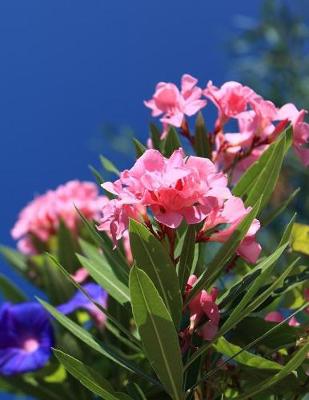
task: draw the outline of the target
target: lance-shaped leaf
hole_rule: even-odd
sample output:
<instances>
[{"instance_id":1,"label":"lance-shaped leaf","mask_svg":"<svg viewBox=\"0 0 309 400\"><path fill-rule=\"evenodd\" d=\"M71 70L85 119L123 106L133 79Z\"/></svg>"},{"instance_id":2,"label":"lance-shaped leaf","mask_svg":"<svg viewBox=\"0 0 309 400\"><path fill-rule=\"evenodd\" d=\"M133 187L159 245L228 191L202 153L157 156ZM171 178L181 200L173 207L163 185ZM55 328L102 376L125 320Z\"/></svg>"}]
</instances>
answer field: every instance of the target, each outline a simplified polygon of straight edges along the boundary
<instances>
[{"instance_id":1,"label":"lance-shaped leaf","mask_svg":"<svg viewBox=\"0 0 309 400\"><path fill-rule=\"evenodd\" d=\"M256 292L256 290L260 288L262 283L268 275L270 270L266 269L256 280L259 284L254 283L248 291L240 303L239 307L237 306L235 310L220 329L219 334L223 335L231 329L248 315L255 310L264 303L273 292L276 289L281 286L284 281L289 274L293 269L298 261L299 260L294 260L274 282L260 294L254 298L252 302L248 303L248 298L253 298Z\"/></svg>"},{"instance_id":2,"label":"lance-shaped leaf","mask_svg":"<svg viewBox=\"0 0 309 400\"><path fill-rule=\"evenodd\" d=\"M112 173L116 175L119 175L120 172L119 171L115 165L108 159L102 155L100 155L100 160L103 167L106 171Z\"/></svg>"},{"instance_id":3,"label":"lance-shaped leaf","mask_svg":"<svg viewBox=\"0 0 309 400\"><path fill-rule=\"evenodd\" d=\"M279 258L287 247L288 243L287 242L280 247L271 255L258 264L250 275L254 275L255 279L250 284L242 298L235 307L229 317L225 323L230 325L235 320L242 314L243 310L248 304L265 282L268 282L272 272L275 263Z\"/></svg>"},{"instance_id":4,"label":"lance-shaped leaf","mask_svg":"<svg viewBox=\"0 0 309 400\"><path fill-rule=\"evenodd\" d=\"M145 226L133 220L130 220L129 230L130 236L130 241L133 257L137 266L146 272L155 285L158 291L169 311L172 317L176 327L178 327L180 321L182 305L182 301L175 267L166 249Z\"/></svg>"},{"instance_id":5,"label":"lance-shaped leaf","mask_svg":"<svg viewBox=\"0 0 309 400\"><path fill-rule=\"evenodd\" d=\"M180 350L177 333L171 317L167 309L154 284L145 272L134 266L131 271L130 276L130 290L133 313L134 317L145 351L146 355L152 366L166 390L174 400L178 400L182 399L182 382L183 370Z\"/></svg>"},{"instance_id":6,"label":"lance-shaped leaf","mask_svg":"<svg viewBox=\"0 0 309 400\"><path fill-rule=\"evenodd\" d=\"M180 148L181 147L181 143L177 132L175 128L174 127L170 127L167 135L165 139L164 146L164 150L163 152L166 157L170 157L174 151Z\"/></svg>"},{"instance_id":7,"label":"lance-shaped leaf","mask_svg":"<svg viewBox=\"0 0 309 400\"><path fill-rule=\"evenodd\" d=\"M196 229L195 225L189 225L182 244L182 250L181 248L180 258L178 266L178 275L180 288L183 290L188 279L191 271L194 258L195 254L195 245Z\"/></svg>"},{"instance_id":8,"label":"lance-shaped leaf","mask_svg":"<svg viewBox=\"0 0 309 400\"><path fill-rule=\"evenodd\" d=\"M268 215L262 219L262 225L264 228L280 215L293 201L300 191L300 188L297 188L292 194Z\"/></svg>"},{"instance_id":9,"label":"lance-shaped leaf","mask_svg":"<svg viewBox=\"0 0 309 400\"><path fill-rule=\"evenodd\" d=\"M49 313L64 327L68 330L76 337L83 342L88 346L97 352L129 371L132 372L157 385L158 383L156 380L149 376L141 370L134 364L131 362L129 362L114 351L105 343L99 343L88 331L84 329L72 320L61 313L55 308L46 302L40 299L37 299Z\"/></svg>"},{"instance_id":10,"label":"lance-shaped leaf","mask_svg":"<svg viewBox=\"0 0 309 400\"><path fill-rule=\"evenodd\" d=\"M160 150L161 146L161 134L159 130L155 124L151 123L149 127L150 129L150 135L152 143L153 148L159 150Z\"/></svg>"},{"instance_id":11,"label":"lance-shaped leaf","mask_svg":"<svg viewBox=\"0 0 309 400\"><path fill-rule=\"evenodd\" d=\"M74 279L69 273L58 261L53 255L49 254L47 255L51 260L59 269L63 274L72 284L74 286L81 292L82 292L89 301L108 318L116 328L117 332L121 332L131 340L127 341L138 350L140 346L139 341L121 324L119 320L112 315L109 310L104 307L89 295L89 293L77 282Z\"/></svg>"},{"instance_id":12,"label":"lance-shaped leaf","mask_svg":"<svg viewBox=\"0 0 309 400\"><path fill-rule=\"evenodd\" d=\"M252 222L257 214L259 207L259 201L257 203L246 217L244 218L230 237L220 249L217 253L204 272L200 277L190 292L186 300L187 305L198 292L204 288L208 288L215 281L226 264L235 253L239 245L244 238L250 227Z\"/></svg>"},{"instance_id":13,"label":"lance-shaped leaf","mask_svg":"<svg viewBox=\"0 0 309 400\"><path fill-rule=\"evenodd\" d=\"M0 274L0 292L5 299L14 303L17 303L27 301L27 297L23 294L17 286L6 277L2 274Z\"/></svg>"},{"instance_id":14,"label":"lance-shaped leaf","mask_svg":"<svg viewBox=\"0 0 309 400\"><path fill-rule=\"evenodd\" d=\"M283 140L284 142L283 151L284 155L288 150L291 143L292 130L290 126L280 135L279 139L270 145L267 149L262 155L259 160L252 164L242 176L235 186L233 190L234 195L242 198L247 197L252 190L258 179L263 175L267 177L265 170L266 169L270 172L276 174L276 171L271 171L272 167L271 163L278 157L280 162ZM278 153L278 146L280 143L280 148Z\"/></svg>"},{"instance_id":15,"label":"lance-shaped leaf","mask_svg":"<svg viewBox=\"0 0 309 400\"><path fill-rule=\"evenodd\" d=\"M128 279L128 268L127 261L122 253L117 249L113 249L113 245L110 239L105 232L99 232L93 224L85 218L85 216L76 208L77 211L84 225L95 244L104 252L104 255L109 264L113 266L114 269L121 270L123 274L127 275L127 281ZM79 242L83 250L84 241L81 238Z\"/></svg>"},{"instance_id":16,"label":"lance-shaped leaf","mask_svg":"<svg viewBox=\"0 0 309 400\"><path fill-rule=\"evenodd\" d=\"M136 155L137 158L141 157L144 153L146 151L146 147L138 140L139 139L133 138L133 142L135 147Z\"/></svg>"},{"instance_id":17,"label":"lance-shaped leaf","mask_svg":"<svg viewBox=\"0 0 309 400\"><path fill-rule=\"evenodd\" d=\"M222 336L217 341L215 345L214 343L214 348L219 352L228 357L232 357L236 361L241 364L258 369L262 369L279 370L283 368L280 364L271 360L266 359L261 356L249 352L244 350L240 347L236 345L229 342Z\"/></svg>"},{"instance_id":18,"label":"lance-shaped leaf","mask_svg":"<svg viewBox=\"0 0 309 400\"><path fill-rule=\"evenodd\" d=\"M283 379L298 368L302 364L306 357L309 350L309 342L295 353L288 363L285 365L283 369L270 378L265 380L257 385L246 391L244 394L237 397L237 400L244 400L250 398L266 390Z\"/></svg>"},{"instance_id":19,"label":"lance-shaped leaf","mask_svg":"<svg viewBox=\"0 0 309 400\"><path fill-rule=\"evenodd\" d=\"M282 165L286 149L286 142L285 135L283 135L278 142L272 154L261 173L258 176L255 182L249 192L246 200L245 205L247 206L255 204L258 199L261 198L261 202L260 209L262 210L268 201L271 196L277 182Z\"/></svg>"},{"instance_id":20,"label":"lance-shaped leaf","mask_svg":"<svg viewBox=\"0 0 309 400\"><path fill-rule=\"evenodd\" d=\"M105 400L130 400L131 398L127 394L123 393L117 393L108 381L102 377L103 376L88 366L77 359L59 350L55 349L54 353L57 358L69 373L78 380L83 385L92 392Z\"/></svg>"},{"instance_id":21,"label":"lance-shaped leaf","mask_svg":"<svg viewBox=\"0 0 309 400\"><path fill-rule=\"evenodd\" d=\"M98 185L101 186L104 182L105 181L101 174L96 168L91 165L88 165L89 168L95 178Z\"/></svg>"},{"instance_id":22,"label":"lance-shaped leaf","mask_svg":"<svg viewBox=\"0 0 309 400\"><path fill-rule=\"evenodd\" d=\"M196 153L197 156L202 157L211 158L211 148L209 139L209 135L207 132L204 119L202 113L200 112L199 111L196 121L195 129L194 146Z\"/></svg>"},{"instance_id":23,"label":"lance-shaped leaf","mask_svg":"<svg viewBox=\"0 0 309 400\"><path fill-rule=\"evenodd\" d=\"M263 283L265 278L270 274L270 268L275 260L278 258L286 246L282 246L269 259L264 260L265 264L262 267L263 272L257 277L240 302L232 312L230 316L219 330L215 338L210 343L206 343L199 348L192 356L186 364L185 369L187 369L194 361L205 353L216 339L224 335L255 310L270 296L275 289L281 285L294 267L298 260L295 260L265 291L258 296L250 303L250 299L254 296Z\"/></svg>"},{"instance_id":24,"label":"lance-shaped leaf","mask_svg":"<svg viewBox=\"0 0 309 400\"><path fill-rule=\"evenodd\" d=\"M68 228L63 220L60 220L60 222L57 234L57 253L59 262L70 272L73 273L78 265L78 261L75 254L78 249L76 241L73 237L72 232Z\"/></svg>"},{"instance_id":25,"label":"lance-shaped leaf","mask_svg":"<svg viewBox=\"0 0 309 400\"><path fill-rule=\"evenodd\" d=\"M78 259L83 266L88 271L92 278L118 302L121 304L124 304L130 301L129 291L127 286L120 280L112 269L107 263L103 256L100 262L95 261L80 255L78 255Z\"/></svg>"},{"instance_id":26,"label":"lance-shaped leaf","mask_svg":"<svg viewBox=\"0 0 309 400\"><path fill-rule=\"evenodd\" d=\"M0 245L0 252L9 264L15 268L20 272L26 272L27 268L27 261L25 256L21 253L7 246Z\"/></svg>"}]
</instances>

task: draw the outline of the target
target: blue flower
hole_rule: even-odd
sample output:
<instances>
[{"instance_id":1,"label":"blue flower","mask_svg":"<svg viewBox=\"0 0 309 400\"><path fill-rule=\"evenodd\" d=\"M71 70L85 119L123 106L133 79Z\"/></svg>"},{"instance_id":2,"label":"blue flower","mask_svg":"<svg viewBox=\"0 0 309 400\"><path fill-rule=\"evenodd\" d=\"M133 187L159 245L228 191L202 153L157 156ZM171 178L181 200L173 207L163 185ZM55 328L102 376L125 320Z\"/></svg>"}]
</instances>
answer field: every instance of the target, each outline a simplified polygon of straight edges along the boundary
<instances>
[{"instance_id":1,"label":"blue flower","mask_svg":"<svg viewBox=\"0 0 309 400\"><path fill-rule=\"evenodd\" d=\"M0 309L0 374L9 376L34 371L43 367L48 361L51 355L51 348L54 343L53 329L48 314L40 304L33 302L27 302L18 304L3 303Z\"/></svg>"},{"instance_id":2,"label":"blue flower","mask_svg":"<svg viewBox=\"0 0 309 400\"><path fill-rule=\"evenodd\" d=\"M102 311L100 311L98 307L90 301L86 295L82 291L77 291L75 295L68 302L57 307L58 311L64 314L69 314L77 310L82 309L88 311L90 315L94 318L95 322L100 326L104 325L106 318ZM107 303L108 295L100 286L94 283L88 283L81 286L88 293L89 297L99 304L105 307Z\"/></svg>"}]
</instances>

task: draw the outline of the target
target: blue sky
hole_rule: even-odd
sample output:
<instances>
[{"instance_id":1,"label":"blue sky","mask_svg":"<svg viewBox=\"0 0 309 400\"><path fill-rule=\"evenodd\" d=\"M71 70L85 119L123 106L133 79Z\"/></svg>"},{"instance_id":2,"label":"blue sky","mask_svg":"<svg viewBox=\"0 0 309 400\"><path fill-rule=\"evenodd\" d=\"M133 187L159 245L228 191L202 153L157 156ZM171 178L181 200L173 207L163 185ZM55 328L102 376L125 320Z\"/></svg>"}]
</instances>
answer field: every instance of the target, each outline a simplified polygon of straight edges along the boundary
<instances>
[{"instance_id":1,"label":"blue sky","mask_svg":"<svg viewBox=\"0 0 309 400\"><path fill-rule=\"evenodd\" d=\"M218 83L233 78L227 53L228 41L235 28L232 17L240 14L255 17L262 2L258 0L219 0L215 1L197 0L158 0L154 1L136 0L125 1L89 0L1 0L0 5L0 124L1 146L0 169L1 186L0 229L0 242L12 245L9 233L19 211L33 196L70 179L92 179L88 164L97 164L97 152L105 154L123 167L127 163L115 153L110 153L109 137L101 132L106 123L116 126L130 126L141 140L145 140L150 116L148 111L143 105L143 100L151 97L156 81L165 80L178 82L182 74L186 72L198 77L203 87L210 78ZM0 269L16 279L0 260Z\"/></svg>"}]
</instances>

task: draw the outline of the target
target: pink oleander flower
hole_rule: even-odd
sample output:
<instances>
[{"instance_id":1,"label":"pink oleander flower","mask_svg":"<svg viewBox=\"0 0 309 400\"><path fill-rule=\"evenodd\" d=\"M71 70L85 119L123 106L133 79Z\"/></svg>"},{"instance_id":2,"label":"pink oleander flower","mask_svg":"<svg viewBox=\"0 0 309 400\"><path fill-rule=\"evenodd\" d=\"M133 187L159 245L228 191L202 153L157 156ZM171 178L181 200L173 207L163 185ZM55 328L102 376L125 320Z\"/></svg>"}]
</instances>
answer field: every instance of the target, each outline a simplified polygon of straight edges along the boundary
<instances>
[{"instance_id":1,"label":"pink oleander flower","mask_svg":"<svg viewBox=\"0 0 309 400\"><path fill-rule=\"evenodd\" d=\"M234 81L226 82L219 88L213 85L212 81L209 81L206 88L204 89L203 94L213 102L218 109L217 129L221 129L228 119L232 117L234 118L246 110L249 101L256 96L255 92L250 88L239 83Z\"/></svg>"},{"instance_id":2,"label":"pink oleander flower","mask_svg":"<svg viewBox=\"0 0 309 400\"><path fill-rule=\"evenodd\" d=\"M171 125L176 127L180 127L183 121L185 115L190 116L194 115L206 105L206 99L201 99L202 91L197 85L197 79L188 74L184 74L181 79L181 90L179 90L175 84L171 83L161 82L157 84L155 92L152 99L144 102L145 105L152 110L152 116L156 117L162 114L164 116L160 119L165 127L164 131L166 134L166 125Z\"/></svg>"},{"instance_id":3,"label":"pink oleander flower","mask_svg":"<svg viewBox=\"0 0 309 400\"><path fill-rule=\"evenodd\" d=\"M107 199L103 196L99 196L97 186L90 182L82 182L75 180L70 181L54 190L50 190L44 194L37 197L22 210L16 223L11 232L13 238L18 240L18 246L21 251L27 254L31 254L36 252L32 239L33 236L42 242L46 243L57 231L61 219L69 229L75 234L77 233L79 221L79 217L76 211L75 206L90 220L98 220L100 215L100 210Z\"/></svg>"},{"instance_id":4,"label":"pink oleander flower","mask_svg":"<svg viewBox=\"0 0 309 400\"><path fill-rule=\"evenodd\" d=\"M278 323L282 322L285 319L282 313L278 311L271 311L273 312L269 312L265 317L265 321L271 322ZM294 327L298 327L300 324L295 317L293 317L289 320L288 325Z\"/></svg>"},{"instance_id":5,"label":"pink oleander flower","mask_svg":"<svg viewBox=\"0 0 309 400\"><path fill-rule=\"evenodd\" d=\"M223 243L226 242L246 215L251 211L252 207L245 208L243 201L239 198L233 196L225 201L221 208L214 208L211 214L206 219L201 232L205 232L203 237L210 241ZM260 227L260 223L256 218L251 225L248 232L238 248L236 253L250 263L256 263L261 251L261 246L256 240L256 234ZM213 228L219 227L220 224L228 225L224 229L213 232ZM208 237L207 233L210 229L212 231Z\"/></svg>"},{"instance_id":6,"label":"pink oleander flower","mask_svg":"<svg viewBox=\"0 0 309 400\"><path fill-rule=\"evenodd\" d=\"M218 307L215 302L217 298L218 292L218 288L213 288L209 294L206 290L203 290L199 293L191 300L189 304L190 316L190 323L189 332L192 334L194 330L198 327L198 332L204 339L209 341L213 339L217 333L220 319L220 312ZM195 275L191 275L188 280L187 286L189 292L197 281L197 277Z\"/></svg>"},{"instance_id":7,"label":"pink oleander flower","mask_svg":"<svg viewBox=\"0 0 309 400\"><path fill-rule=\"evenodd\" d=\"M113 183L108 181L101 186L117 197L103 205L101 222L97 229L106 231L111 234L115 243L127 233L129 218L142 221L146 219L146 209L148 208L159 223L173 229L177 229L183 220L188 224L194 224L205 221L205 231L221 224L229 224L228 228L210 236L209 240L224 242L234 231L242 219L251 209L245 208L241 199L233 197L227 185L227 179L225 175L217 172L214 164L208 159L192 156L186 157L181 149L175 151L170 158L165 158L159 151L150 149L139 158L131 169L122 172L119 179ZM259 228L259 222L255 220L238 250L238 254L245 258L250 262L255 262L261 250L260 246L255 239L256 232Z\"/></svg>"},{"instance_id":8,"label":"pink oleander flower","mask_svg":"<svg viewBox=\"0 0 309 400\"><path fill-rule=\"evenodd\" d=\"M279 110L278 115L278 119L287 119L292 122L293 130L293 144L295 151L297 155L305 166L308 167L309 165L309 150L308 146L309 142L309 124L304 121L307 111L303 109L299 111L293 104L290 103L285 105Z\"/></svg>"},{"instance_id":9,"label":"pink oleander flower","mask_svg":"<svg viewBox=\"0 0 309 400\"><path fill-rule=\"evenodd\" d=\"M98 230L107 232L112 237L115 247L118 241L123 238L124 240L124 244L126 247L127 255L130 257L129 251L127 243L127 232L129 221L129 219L141 220L143 215L145 214L144 207L139 204L127 204L120 199L113 199L106 203L103 207L101 211L102 217L98 226L97 227ZM102 185L104 188L105 184Z\"/></svg>"},{"instance_id":10,"label":"pink oleander flower","mask_svg":"<svg viewBox=\"0 0 309 400\"><path fill-rule=\"evenodd\" d=\"M214 202L220 204L231 195L230 191L227 186L227 179L222 173L218 173L213 163L207 159L196 157L186 157L181 149L175 151L170 158L165 158L159 151L150 149L145 152L136 162L132 168L121 173L120 179L113 183L109 182L102 184L104 188L119 197L103 207L103 224L100 229L106 230L105 221L110 222L110 230L116 230L119 234L114 236L119 239L125 230L128 218L118 218L127 208L136 210L137 204L141 207L149 207L157 221L171 228L177 228L184 218L188 224L194 224L203 221L211 210ZM114 229L112 223L117 219L117 229Z\"/></svg>"}]
</instances>

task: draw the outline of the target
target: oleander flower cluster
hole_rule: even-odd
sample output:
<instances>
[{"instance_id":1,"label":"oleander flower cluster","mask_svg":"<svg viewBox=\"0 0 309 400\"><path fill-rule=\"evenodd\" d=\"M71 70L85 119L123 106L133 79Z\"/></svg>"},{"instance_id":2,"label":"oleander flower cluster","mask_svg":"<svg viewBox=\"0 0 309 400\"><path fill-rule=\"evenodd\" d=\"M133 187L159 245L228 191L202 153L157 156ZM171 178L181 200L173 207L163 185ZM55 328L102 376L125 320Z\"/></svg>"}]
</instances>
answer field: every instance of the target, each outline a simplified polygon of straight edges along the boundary
<instances>
[{"instance_id":1,"label":"oleander flower cluster","mask_svg":"<svg viewBox=\"0 0 309 400\"><path fill-rule=\"evenodd\" d=\"M14 239L18 239L18 247L22 252L30 254L36 252L35 243L35 238L45 244L57 231L62 220L72 233L77 234L80 220L76 211L77 207L84 215L88 220L98 220L100 215L100 209L106 200L104 196L99 196L97 186L91 182L82 182L74 180L66 183L53 190L49 190L44 194L38 196L32 201L22 210L16 223L11 232Z\"/></svg>"},{"instance_id":2,"label":"oleander flower cluster","mask_svg":"<svg viewBox=\"0 0 309 400\"><path fill-rule=\"evenodd\" d=\"M204 223L198 235L199 240L204 241L225 242L235 230L240 222L251 209L250 207L245 207L241 199L233 196L227 185L227 177L221 172L217 172L216 167L209 159L185 155L182 149L175 150L169 158L164 157L159 151L150 149L142 155L131 169L122 172L119 179L114 182L106 182L101 186L117 197L110 202L105 204L102 209L102 218L98 229L106 231L112 235L115 245L128 228L129 218L148 221L146 211L148 210L158 223L172 229L177 229L184 220L187 225ZM253 264L257 259L261 249L254 236L260 227L259 220L254 220L246 236L236 252ZM223 229L218 228L225 225Z\"/></svg>"},{"instance_id":3,"label":"oleander flower cluster","mask_svg":"<svg viewBox=\"0 0 309 400\"><path fill-rule=\"evenodd\" d=\"M309 225L295 222L295 216L288 220L297 191L288 194L279 205L272 195L283 185L281 175L290 146L305 166L309 165L309 126L306 121L306 111L290 103L278 107L248 87L236 82L228 82L217 88L210 80L205 88L199 87L197 79L185 73L179 89L174 83L159 82L152 98L144 103L162 123L162 129L152 123L146 146L135 138L136 161L120 173L112 162L100 155L101 169L91 167L98 184L73 180L34 198L21 212L11 234L17 242L17 249L0 245L0 252L13 269L34 286L40 298L36 301L5 274L0 274L0 294L4 299L0 307L0 389L41 400L83 399L94 400L98 398L159 400L228 399L301 400L308 393L309 359ZM203 113L212 107L216 114L213 130Z\"/></svg>"},{"instance_id":4,"label":"oleander flower cluster","mask_svg":"<svg viewBox=\"0 0 309 400\"><path fill-rule=\"evenodd\" d=\"M197 79L185 73L182 78L180 92L175 84L162 82L158 84L152 99L144 103L150 108L154 117L162 115L161 120L163 127L162 139L167 135L167 124L181 129L183 135L191 137L188 128L186 117L194 115L205 107L210 101L216 108L218 113L213 131L211 133L211 139L213 143L212 158L219 170L228 171L232 170L234 181L238 180L243 173L254 161L258 160L271 143L283 132L288 123L293 124L293 146L297 155L305 166L309 166L309 125L305 121L306 110L299 110L291 103L278 107L270 100L266 100L249 87L233 81L224 83L221 87L216 87L210 80L203 90L197 86Z\"/></svg>"}]
</instances>

